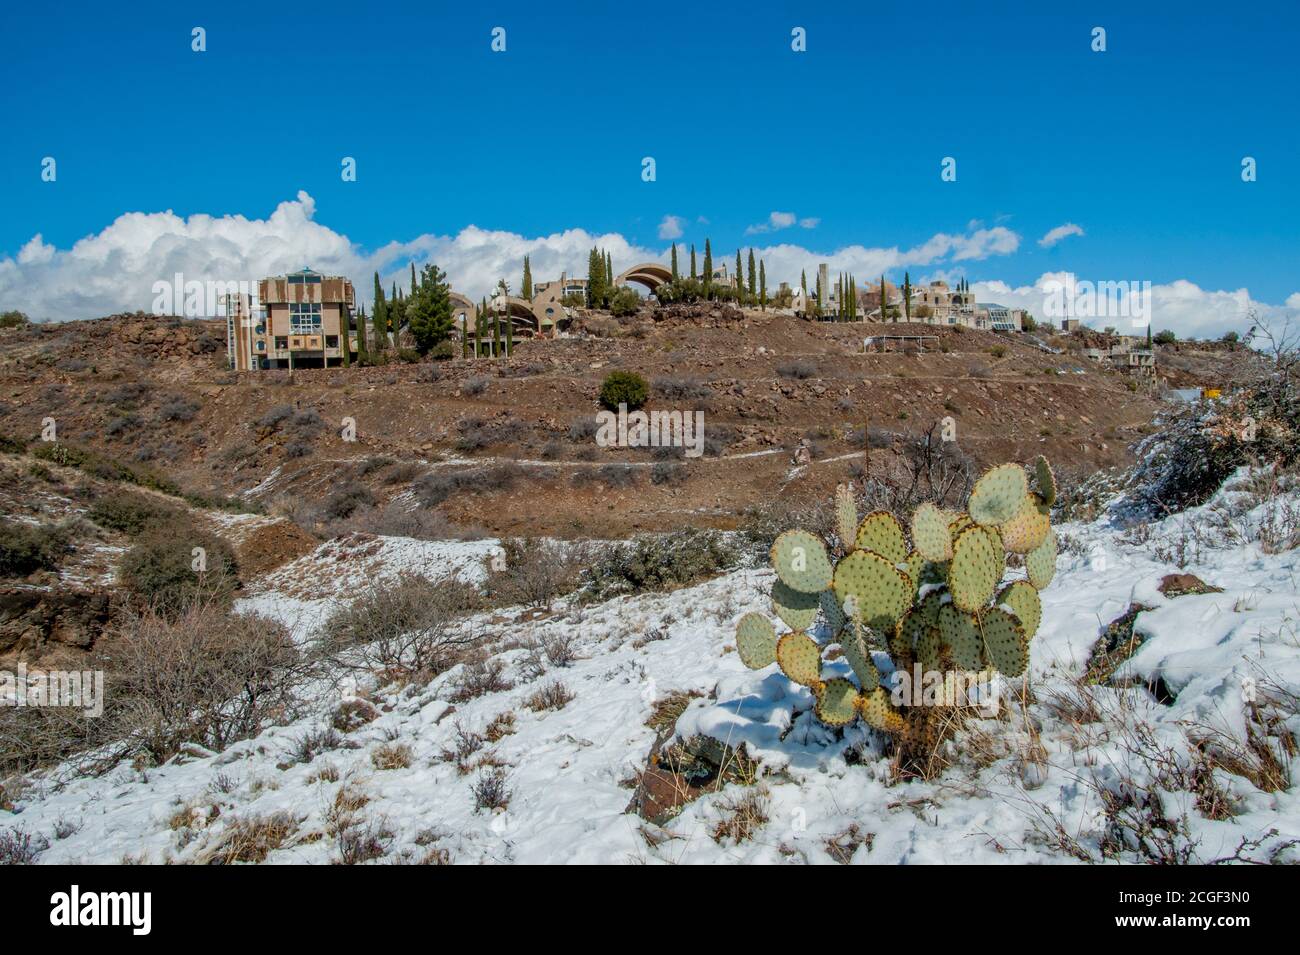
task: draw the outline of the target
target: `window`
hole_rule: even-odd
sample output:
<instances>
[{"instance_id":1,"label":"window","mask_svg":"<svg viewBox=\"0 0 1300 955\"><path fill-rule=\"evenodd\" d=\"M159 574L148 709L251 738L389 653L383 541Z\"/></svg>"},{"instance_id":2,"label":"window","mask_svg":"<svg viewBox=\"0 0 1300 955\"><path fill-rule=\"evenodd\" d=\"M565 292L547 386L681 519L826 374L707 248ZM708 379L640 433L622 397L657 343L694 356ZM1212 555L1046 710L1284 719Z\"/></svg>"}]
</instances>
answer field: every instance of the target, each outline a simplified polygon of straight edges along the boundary
<instances>
[{"instance_id":1,"label":"window","mask_svg":"<svg viewBox=\"0 0 1300 955\"><path fill-rule=\"evenodd\" d=\"M321 334L321 303L290 303L291 332L295 335L302 335Z\"/></svg>"},{"instance_id":2,"label":"window","mask_svg":"<svg viewBox=\"0 0 1300 955\"><path fill-rule=\"evenodd\" d=\"M325 344L327 348L337 348L339 344L339 336L330 335L325 337Z\"/></svg>"},{"instance_id":3,"label":"window","mask_svg":"<svg viewBox=\"0 0 1300 955\"><path fill-rule=\"evenodd\" d=\"M278 350L283 350L288 348L288 338L285 336L277 336L275 339L275 348Z\"/></svg>"},{"instance_id":4,"label":"window","mask_svg":"<svg viewBox=\"0 0 1300 955\"><path fill-rule=\"evenodd\" d=\"M257 343L257 349L259 352L265 350L265 341L259 340Z\"/></svg>"}]
</instances>

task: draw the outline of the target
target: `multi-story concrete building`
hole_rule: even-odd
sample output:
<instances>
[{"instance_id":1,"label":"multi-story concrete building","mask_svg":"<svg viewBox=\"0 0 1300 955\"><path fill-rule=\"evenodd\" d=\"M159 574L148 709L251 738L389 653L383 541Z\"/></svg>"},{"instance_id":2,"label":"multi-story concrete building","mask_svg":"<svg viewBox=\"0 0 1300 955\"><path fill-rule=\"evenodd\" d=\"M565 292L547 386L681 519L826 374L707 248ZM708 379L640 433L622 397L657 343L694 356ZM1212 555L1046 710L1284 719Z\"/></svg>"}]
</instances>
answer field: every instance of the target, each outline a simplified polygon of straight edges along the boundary
<instances>
[{"instance_id":1,"label":"multi-story concrete building","mask_svg":"<svg viewBox=\"0 0 1300 955\"><path fill-rule=\"evenodd\" d=\"M292 367L338 364L343 360L344 349L353 350L354 341L351 331L355 299L352 283L344 277L328 276L305 268L287 275L265 278L258 283L258 309L263 317L260 323L255 322L253 347L260 359L260 367Z\"/></svg>"},{"instance_id":2,"label":"multi-story concrete building","mask_svg":"<svg viewBox=\"0 0 1300 955\"><path fill-rule=\"evenodd\" d=\"M255 304L251 295L236 293L223 296L221 304L226 318L227 334L228 365L231 369L241 371L255 370L264 367L267 351L266 319L265 311Z\"/></svg>"}]
</instances>

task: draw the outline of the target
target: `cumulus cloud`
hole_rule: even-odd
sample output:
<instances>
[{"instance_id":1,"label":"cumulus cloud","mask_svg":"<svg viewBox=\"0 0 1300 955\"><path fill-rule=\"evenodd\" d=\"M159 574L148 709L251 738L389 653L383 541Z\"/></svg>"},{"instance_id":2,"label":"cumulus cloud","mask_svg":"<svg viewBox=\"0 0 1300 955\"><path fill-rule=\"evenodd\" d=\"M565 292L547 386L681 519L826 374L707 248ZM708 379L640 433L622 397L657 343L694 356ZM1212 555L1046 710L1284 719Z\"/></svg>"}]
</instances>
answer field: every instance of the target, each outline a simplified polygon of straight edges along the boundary
<instances>
[{"instance_id":1,"label":"cumulus cloud","mask_svg":"<svg viewBox=\"0 0 1300 955\"><path fill-rule=\"evenodd\" d=\"M808 229L815 228L820 222L819 218L812 217L798 218L794 212L772 211L766 222L748 226L745 231L745 235L763 234L782 230L793 226L797 223L803 228Z\"/></svg>"},{"instance_id":2,"label":"cumulus cloud","mask_svg":"<svg viewBox=\"0 0 1300 955\"><path fill-rule=\"evenodd\" d=\"M1233 329L1244 335L1249 326L1248 314L1253 308L1256 315L1279 326L1287 321L1300 322L1300 293L1291 295L1283 305L1274 305L1254 300L1246 289L1226 290L1207 290L1187 280L1178 280L1165 284L1151 284L1149 291L1139 290L1140 295L1149 296L1152 331L1171 329L1181 338L1217 337ZM1098 293L1092 298L1099 303L1106 298L1100 283L1065 272L1049 272L1042 275L1031 285L1014 287L1002 281L977 281L970 283L977 301L995 303L1025 309L1039 319L1047 318L1059 324L1059 318L1050 314L1056 291L1063 284L1086 292L1090 289ZM1135 325L1130 314L1077 314L1081 322L1099 329L1110 326L1126 334L1145 334L1145 325ZM1076 292L1076 300L1083 298Z\"/></svg>"},{"instance_id":3,"label":"cumulus cloud","mask_svg":"<svg viewBox=\"0 0 1300 955\"><path fill-rule=\"evenodd\" d=\"M662 240L674 240L680 238L684 233L681 217L673 215L665 215L658 227L658 238Z\"/></svg>"},{"instance_id":4,"label":"cumulus cloud","mask_svg":"<svg viewBox=\"0 0 1300 955\"><path fill-rule=\"evenodd\" d=\"M302 191L264 218L133 212L119 217L104 229L60 250L37 234L13 256L0 256L0 309L17 308L37 318L59 320L96 317L116 312L152 308L154 282L171 283L178 272L188 281L239 282L307 267L352 278L362 302L369 302L372 272L379 271L384 285L407 283L410 263L436 262L449 276L454 288L476 299L491 292L500 277L517 287L524 255L529 255L534 280L545 281L566 273L585 277L589 250L595 245L610 251L616 271L644 261L668 261L668 246L655 249L635 245L619 233L598 234L576 228L537 237L469 225L453 235L424 234L369 250L315 220L315 201ZM1015 253L1022 237L1001 225L986 229L974 222L965 233L939 233L910 248L852 245L825 252L786 242L754 250L765 263L770 283L798 283L801 270L812 274L823 261L833 273L852 272L865 282L887 272L897 279L902 269L926 270L933 276L966 274L963 264ZM1254 305L1262 316L1300 316L1300 291L1290 296L1282 307L1253 302L1246 290L1210 291L1184 280L1153 288L1153 323L1182 335L1215 335L1242 326L1246 310ZM1049 272L1031 286L1013 287L997 280L973 284L979 300L1023 307L1043 318L1046 283L1063 275ZM715 255L725 256L723 243L715 243ZM1094 320L1098 326L1119 322Z\"/></svg>"},{"instance_id":5,"label":"cumulus cloud","mask_svg":"<svg viewBox=\"0 0 1300 955\"><path fill-rule=\"evenodd\" d=\"M1084 230L1079 226L1073 223L1066 223L1049 230L1038 242L1039 246L1046 248L1051 248L1061 241L1071 236L1084 236Z\"/></svg>"}]
</instances>

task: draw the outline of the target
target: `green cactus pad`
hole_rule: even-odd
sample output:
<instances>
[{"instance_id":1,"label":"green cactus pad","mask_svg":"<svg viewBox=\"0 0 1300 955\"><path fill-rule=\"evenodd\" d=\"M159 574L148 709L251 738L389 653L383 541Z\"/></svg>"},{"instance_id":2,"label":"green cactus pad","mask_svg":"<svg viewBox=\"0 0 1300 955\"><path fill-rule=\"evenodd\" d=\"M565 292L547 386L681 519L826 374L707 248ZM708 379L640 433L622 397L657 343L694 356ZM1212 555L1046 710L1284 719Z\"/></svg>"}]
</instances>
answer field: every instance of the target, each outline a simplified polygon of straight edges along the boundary
<instances>
[{"instance_id":1,"label":"green cactus pad","mask_svg":"<svg viewBox=\"0 0 1300 955\"><path fill-rule=\"evenodd\" d=\"M832 636L838 634L844 627L847 622L847 618L842 609L833 591L825 590L819 596L819 603Z\"/></svg>"},{"instance_id":2,"label":"green cactus pad","mask_svg":"<svg viewBox=\"0 0 1300 955\"><path fill-rule=\"evenodd\" d=\"M1026 640L1032 639L1036 633L1041 621L1042 609L1041 600L1036 589L1028 581L1018 580L1009 584L1001 590L994 601L995 605L1009 609L1021 623Z\"/></svg>"},{"instance_id":3,"label":"green cactus pad","mask_svg":"<svg viewBox=\"0 0 1300 955\"><path fill-rule=\"evenodd\" d=\"M846 725L857 717L859 695L857 690L850 681L842 678L833 678L820 685L814 692L815 698L814 714L824 724L834 727Z\"/></svg>"},{"instance_id":4,"label":"green cactus pad","mask_svg":"<svg viewBox=\"0 0 1300 955\"><path fill-rule=\"evenodd\" d=\"M857 516L857 509L851 489L848 485L841 484L836 487L835 496L835 506L837 531L845 553L851 550L854 546L858 521Z\"/></svg>"},{"instance_id":5,"label":"green cactus pad","mask_svg":"<svg viewBox=\"0 0 1300 955\"><path fill-rule=\"evenodd\" d=\"M1046 457L1039 455L1034 462L1034 469L1035 483L1044 504L1050 508L1055 503L1058 491L1053 471Z\"/></svg>"},{"instance_id":6,"label":"green cactus pad","mask_svg":"<svg viewBox=\"0 0 1300 955\"><path fill-rule=\"evenodd\" d=\"M773 543L770 554L773 567L782 581L788 586L800 592L817 594L831 585L833 569L824 544L815 535L803 530L790 530L779 535Z\"/></svg>"},{"instance_id":7,"label":"green cactus pad","mask_svg":"<svg viewBox=\"0 0 1300 955\"><path fill-rule=\"evenodd\" d=\"M849 596L853 597L861 622L867 627L886 632L892 629L911 603L913 588L911 580L882 556L863 550L857 550L841 560L835 570L833 588L842 605Z\"/></svg>"},{"instance_id":8,"label":"green cactus pad","mask_svg":"<svg viewBox=\"0 0 1300 955\"><path fill-rule=\"evenodd\" d=\"M905 722L894 709L890 701L889 694L881 687L869 693L859 694L858 709L863 719L872 727L883 732L894 734L902 732Z\"/></svg>"},{"instance_id":9,"label":"green cactus pad","mask_svg":"<svg viewBox=\"0 0 1300 955\"><path fill-rule=\"evenodd\" d=\"M777 638L772 624L766 617L756 613L747 613L739 621L736 633L736 645L738 654L742 662L751 669L760 669L769 665L776 661L776 650Z\"/></svg>"},{"instance_id":10,"label":"green cactus pad","mask_svg":"<svg viewBox=\"0 0 1300 955\"><path fill-rule=\"evenodd\" d=\"M962 531L955 544L948 581L953 600L958 608L970 612L976 612L987 605L1005 571L1005 555L996 531L986 527L972 526Z\"/></svg>"},{"instance_id":11,"label":"green cactus pad","mask_svg":"<svg viewBox=\"0 0 1300 955\"><path fill-rule=\"evenodd\" d=\"M950 537L954 544L961 531L975 524L967 513L962 512L953 516L948 525Z\"/></svg>"},{"instance_id":12,"label":"green cactus pad","mask_svg":"<svg viewBox=\"0 0 1300 955\"><path fill-rule=\"evenodd\" d=\"M908 547L902 526L892 514L886 511L875 511L865 517L857 529L855 543L857 548L867 550L879 555L894 564L903 562L908 554Z\"/></svg>"},{"instance_id":13,"label":"green cactus pad","mask_svg":"<svg viewBox=\"0 0 1300 955\"><path fill-rule=\"evenodd\" d=\"M949 532L947 516L932 503L927 502L922 504L914 511L911 522L912 540L917 551L928 561L941 562L949 560L952 555L952 539Z\"/></svg>"},{"instance_id":14,"label":"green cactus pad","mask_svg":"<svg viewBox=\"0 0 1300 955\"><path fill-rule=\"evenodd\" d=\"M841 635L841 647L847 660L863 691L869 691L880 685L879 672L875 666L870 653L867 640L855 624L850 624Z\"/></svg>"},{"instance_id":15,"label":"green cactus pad","mask_svg":"<svg viewBox=\"0 0 1300 955\"><path fill-rule=\"evenodd\" d=\"M981 639L974 616L959 609L952 604L942 604L938 614L938 629L952 656L954 665L962 670L977 671L982 667L982 650Z\"/></svg>"},{"instance_id":16,"label":"green cactus pad","mask_svg":"<svg viewBox=\"0 0 1300 955\"><path fill-rule=\"evenodd\" d=\"M929 631L937 625L939 608L941 604L941 597L935 592L910 609L902 618L893 632L890 644L891 655L897 659L902 656L917 654L919 645Z\"/></svg>"},{"instance_id":17,"label":"green cactus pad","mask_svg":"<svg viewBox=\"0 0 1300 955\"><path fill-rule=\"evenodd\" d=\"M1041 544L1050 529L1050 510L1038 495L1030 493L1025 498L1019 511L1009 520L1000 525L998 529L1005 549L1010 553L1026 554Z\"/></svg>"},{"instance_id":18,"label":"green cactus pad","mask_svg":"<svg viewBox=\"0 0 1300 955\"><path fill-rule=\"evenodd\" d=\"M776 660L784 674L792 681L807 686L812 686L820 682L820 647L812 638L801 632L792 632L781 637L777 643L775 652Z\"/></svg>"},{"instance_id":19,"label":"green cactus pad","mask_svg":"<svg viewBox=\"0 0 1300 955\"><path fill-rule=\"evenodd\" d=\"M1028 640L1021 624L1013 615L999 608L991 608L978 615L977 624L981 632L986 653L991 664L1002 674L1009 677L1021 676L1025 671L1028 663Z\"/></svg>"},{"instance_id":20,"label":"green cactus pad","mask_svg":"<svg viewBox=\"0 0 1300 955\"><path fill-rule=\"evenodd\" d=\"M1025 562L1029 583L1040 591L1047 587L1055 575L1057 555L1057 544L1055 532L1049 528L1047 535L1037 547L1026 555Z\"/></svg>"},{"instance_id":21,"label":"green cactus pad","mask_svg":"<svg viewBox=\"0 0 1300 955\"><path fill-rule=\"evenodd\" d=\"M771 594L774 611L791 630L806 630L814 625L820 606L819 595L800 592L789 587L779 579L774 582Z\"/></svg>"},{"instance_id":22,"label":"green cactus pad","mask_svg":"<svg viewBox=\"0 0 1300 955\"><path fill-rule=\"evenodd\" d=\"M976 523L985 526L996 526L1008 520L1017 513L1028 491L1028 484L1024 469L1019 464L1003 464L990 469L983 474L973 487L968 503L968 513Z\"/></svg>"},{"instance_id":23,"label":"green cactus pad","mask_svg":"<svg viewBox=\"0 0 1300 955\"><path fill-rule=\"evenodd\" d=\"M934 627L926 627L916 642L915 654L916 658L926 670L934 670L939 668L941 652L943 648L943 642L939 629Z\"/></svg>"}]
</instances>

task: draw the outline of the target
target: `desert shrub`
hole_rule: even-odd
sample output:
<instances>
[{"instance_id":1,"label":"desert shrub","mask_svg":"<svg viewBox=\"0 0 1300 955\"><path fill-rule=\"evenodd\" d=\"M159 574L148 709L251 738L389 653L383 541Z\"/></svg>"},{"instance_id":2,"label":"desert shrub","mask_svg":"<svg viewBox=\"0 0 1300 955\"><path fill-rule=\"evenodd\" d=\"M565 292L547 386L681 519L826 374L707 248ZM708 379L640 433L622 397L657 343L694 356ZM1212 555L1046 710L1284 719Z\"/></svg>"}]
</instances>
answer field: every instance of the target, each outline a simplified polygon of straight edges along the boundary
<instances>
[{"instance_id":1,"label":"desert shrub","mask_svg":"<svg viewBox=\"0 0 1300 955\"><path fill-rule=\"evenodd\" d=\"M224 540L198 527L183 517L157 523L145 529L122 557L118 570L119 581L137 600L163 614L179 612L194 600L226 602L239 586L237 563L233 551ZM201 569L196 569L196 562L201 560ZM202 548L202 554L195 554L196 548Z\"/></svg>"},{"instance_id":2,"label":"desert shrub","mask_svg":"<svg viewBox=\"0 0 1300 955\"><path fill-rule=\"evenodd\" d=\"M503 809L508 805L512 794L508 785L508 777L506 771L500 767L485 767L471 787L476 811Z\"/></svg>"},{"instance_id":3,"label":"desert shrub","mask_svg":"<svg viewBox=\"0 0 1300 955\"><path fill-rule=\"evenodd\" d=\"M436 506L458 492L479 493L507 490L515 485L521 472L517 465L500 464L474 470L449 473L431 472L414 482L413 490L420 503L427 507Z\"/></svg>"},{"instance_id":4,"label":"desert shrub","mask_svg":"<svg viewBox=\"0 0 1300 955\"><path fill-rule=\"evenodd\" d=\"M627 542L615 544L597 554L585 576L582 594L586 599L603 600L615 596L653 590L664 590L691 584L724 572L735 566L741 556L740 549L716 532L694 529L689 529L664 535L644 535Z\"/></svg>"},{"instance_id":5,"label":"desert shrub","mask_svg":"<svg viewBox=\"0 0 1300 955\"><path fill-rule=\"evenodd\" d=\"M648 387L644 378L633 372L615 371L608 374L602 383L599 394L599 403L608 410L617 411L620 405L626 405L629 410L636 410L644 405L648 397Z\"/></svg>"},{"instance_id":6,"label":"desert shrub","mask_svg":"<svg viewBox=\"0 0 1300 955\"><path fill-rule=\"evenodd\" d=\"M138 380L121 384L110 390L104 397L108 403L126 408L133 408L147 400L152 391L152 385Z\"/></svg>"},{"instance_id":7,"label":"desert shrub","mask_svg":"<svg viewBox=\"0 0 1300 955\"><path fill-rule=\"evenodd\" d=\"M23 828L11 827L0 832L0 865L27 865L34 864L42 852L49 847L48 841L39 836L34 836Z\"/></svg>"},{"instance_id":8,"label":"desert shrub","mask_svg":"<svg viewBox=\"0 0 1300 955\"><path fill-rule=\"evenodd\" d=\"M817 367L813 362L805 360L790 360L779 363L776 368L777 374L781 377L802 380L814 377L817 373Z\"/></svg>"},{"instance_id":9,"label":"desert shrub","mask_svg":"<svg viewBox=\"0 0 1300 955\"><path fill-rule=\"evenodd\" d=\"M385 536L404 537L421 540L461 540L480 539L487 534L480 528L455 525L441 512L423 508L410 508L396 502L380 507L360 507L347 518L327 523L318 529L318 535L326 539L352 532L370 533Z\"/></svg>"},{"instance_id":10,"label":"desert shrub","mask_svg":"<svg viewBox=\"0 0 1300 955\"><path fill-rule=\"evenodd\" d=\"M136 536L153 526L162 523L174 522L183 518L179 508L167 502L157 500L140 493L126 490L111 490L97 497L87 512L87 518L102 528Z\"/></svg>"},{"instance_id":11,"label":"desert shrub","mask_svg":"<svg viewBox=\"0 0 1300 955\"><path fill-rule=\"evenodd\" d=\"M294 414L294 407L289 404L282 404L273 407L255 421L255 425L260 428L267 429L277 428Z\"/></svg>"},{"instance_id":12,"label":"desert shrub","mask_svg":"<svg viewBox=\"0 0 1300 955\"><path fill-rule=\"evenodd\" d=\"M298 439L294 439L285 444L283 452L286 459L297 459L309 456L313 452L313 447L309 442Z\"/></svg>"},{"instance_id":13,"label":"desert shrub","mask_svg":"<svg viewBox=\"0 0 1300 955\"><path fill-rule=\"evenodd\" d=\"M105 435L109 437L118 437L141 427L141 421L136 415L128 413L117 417L109 421L104 428Z\"/></svg>"},{"instance_id":14,"label":"desert shrub","mask_svg":"<svg viewBox=\"0 0 1300 955\"><path fill-rule=\"evenodd\" d=\"M499 659L474 659L462 667L451 688L450 699L456 703L462 703L490 693L501 692L511 689L513 685L505 676L505 664Z\"/></svg>"},{"instance_id":15,"label":"desert shrub","mask_svg":"<svg viewBox=\"0 0 1300 955\"><path fill-rule=\"evenodd\" d=\"M485 586L489 595L510 604L549 608L554 600L574 589L588 556L585 549L561 542L539 538L509 538L502 541L503 556L498 568L489 574Z\"/></svg>"},{"instance_id":16,"label":"desert shrub","mask_svg":"<svg viewBox=\"0 0 1300 955\"><path fill-rule=\"evenodd\" d=\"M68 529L62 525L30 525L6 520L0 522L0 577L22 577L39 570L50 570L56 567L61 556L69 550Z\"/></svg>"},{"instance_id":17,"label":"desert shrub","mask_svg":"<svg viewBox=\"0 0 1300 955\"><path fill-rule=\"evenodd\" d=\"M526 706L535 711L540 712L546 710L560 710L576 697L562 681L554 680L543 685L524 701Z\"/></svg>"},{"instance_id":18,"label":"desert shrub","mask_svg":"<svg viewBox=\"0 0 1300 955\"><path fill-rule=\"evenodd\" d=\"M678 485L684 483L687 476L685 466L674 462L661 460L656 462L651 468L651 479L652 483L659 486L668 485Z\"/></svg>"},{"instance_id":19,"label":"desert shrub","mask_svg":"<svg viewBox=\"0 0 1300 955\"><path fill-rule=\"evenodd\" d=\"M285 421L285 429L301 439L307 439L315 436L325 429L325 424L318 412L314 409L309 408L296 411Z\"/></svg>"},{"instance_id":20,"label":"desert shrub","mask_svg":"<svg viewBox=\"0 0 1300 955\"><path fill-rule=\"evenodd\" d=\"M616 317L626 317L636 314L642 301L634 290L627 288L618 288L611 297L609 303L609 312Z\"/></svg>"},{"instance_id":21,"label":"desert shrub","mask_svg":"<svg viewBox=\"0 0 1300 955\"><path fill-rule=\"evenodd\" d=\"M638 480L638 468L625 464L609 464L593 469L578 469L573 475L571 482L576 488L598 483L611 490L635 486Z\"/></svg>"},{"instance_id":22,"label":"desert shrub","mask_svg":"<svg viewBox=\"0 0 1300 955\"><path fill-rule=\"evenodd\" d=\"M226 825L216 846L205 856L210 865L224 865L240 863L263 863L271 851L281 847L287 839L297 831L297 821L292 813L284 810L270 815L234 818Z\"/></svg>"},{"instance_id":23,"label":"desert shrub","mask_svg":"<svg viewBox=\"0 0 1300 955\"><path fill-rule=\"evenodd\" d=\"M29 317L20 311L16 310L8 310L0 313L0 328L16 328L25 326L31 323Z\"/></svg>"},{"instance_id":24,"label":"desert shrub","mask_svg":"<svg viewBox=\"0 0 1300 955\"><path fill-rule=\"evenodd\" d=\"M475 397L483 394L486 390L488 383L488 379L481 377L475 377L466 380L461 387L461 393L467 396Z\"/></svg>"},{"instance_id":25,"label":"desert shrub","mask_svg":"<svg viewBox=\"0 0 1300 955\"><path fill-rule=\"evenodd\" d=\"M434 677L458 663L465 651L477 638L463 629L460 618L483 604L480 596L473 586L448 578L435 581L413 574L402 574L394 580L374 584L353 602L335 611L327 620L316 648L318 654L350 669L384 670L397 675L421 674Z\"/></svg>"},{"instance_id":26,"label":"desert shrub","mask_svg":"<svg viewBox=\"0 0 1300 955\"><path fill-rule=\"evenodd\" d=\"M350 517L359 507L375 505L374 493L362 483L349 482L331 492L322 503L321 514L325 519L336 520Z\"/></svg>"},{"instance_id":27,"label":"desert shrub","mask_svg":"<svg viewBox=\"0 0 1300 955\"><path fill-rule=\"evenodd\" d=\"M593 439L599 430L599 423L595 417L583 417L571 423L567 432L569 440L580 441Z\"/></svg>"},{"instance_id":28,"label":"desert shrub","mask_svg":"<svg viewBox=\"0 0 1300 955\"><path fill-rule=\"evenodd\" d=\"M409 768L413 759L413 752L409 744L397 743L386 743L381 745L371 752L371 763L377 769L383 771Z\"/></svg>"},{"instance_id":29,"label":"desert shrub","mask_svg":"<svg viewBox=\"0 0 1300 955\"><path fill-rule=\"evenodd\" d=\"M158 413L161 420L172 422L188 422L193 420L199 410L199 404L182 396L176 396L166 401L159 409Z\"/></svg>"},{"instance_id":30,"label":"desert shrub","mask_svg":"<svg viewBox=\"0 0 1300 955\"><path fill-rule=\"evenodd\" d=\"M290 720L296 710L298 692L309 671L285 626L260 616L232 614L216 605L194 603L176 616L162 616L150 611L129 615L102 643L103 655L112 665L105 717L118 744L118 756L145 753L156 765L171 757L187 742L217 750L254 735L273 722Z\"/></svg>"},{"instance_id":31,"label":"desert shrub","mask_svg":"<svg viewBox=\"0 0 1300 955\"><path fill-rule=\"evenodd\" d=\"M701 399L709 397L711 393L709 387L694 379L669 377L656 379L654 383L654 390L664 398L673 399Z\"/></svg>"},{"instance_id":32,"label":"desert shrub","mask_svg":"<svg viewBox=\"0 0 1300 955\"><path fill-rule=\"evenodd\" d=\"M1005 346L1001 345L995 345L989 349L989 354L996 359L1000 359L1006 356L1007 350Z\"/></svg>"}]
</instances>

